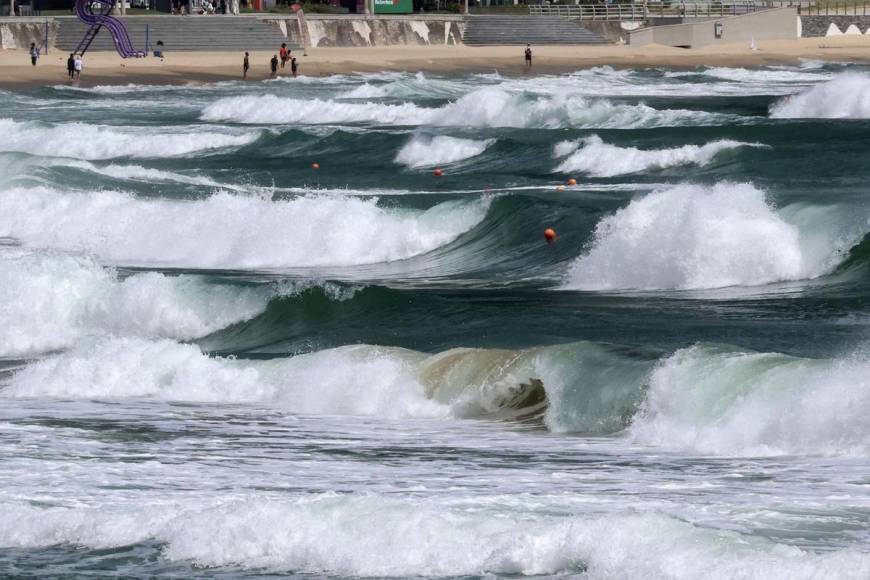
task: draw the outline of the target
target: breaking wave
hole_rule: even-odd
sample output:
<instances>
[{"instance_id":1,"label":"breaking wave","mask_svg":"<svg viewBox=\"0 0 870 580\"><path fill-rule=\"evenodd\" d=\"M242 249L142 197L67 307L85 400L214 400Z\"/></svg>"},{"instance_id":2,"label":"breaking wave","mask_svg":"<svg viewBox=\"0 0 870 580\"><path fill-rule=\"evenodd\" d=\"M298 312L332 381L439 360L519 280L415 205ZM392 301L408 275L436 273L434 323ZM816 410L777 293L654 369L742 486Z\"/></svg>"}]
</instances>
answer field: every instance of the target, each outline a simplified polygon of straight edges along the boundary
<instances>
[{"instance_id":1,"label":"breaking wave","mask_svg":"<svg viewBox=\"0 0 870 580\"><path fill-rule=\"evenodd\" d=\"M628 206L601 220L596 227L590 247L570 267L563 285L565 289L606 290L706 289L733 286L753 286L792 280L812 279L831 272L847 255L849 249L860 241L867 229L867 223L845 215L833 220L824 213L834 213L838 209L807 206L792 206L776 211L767 201L763 192L748 184L721 183L714 186L684 185L653 193L631 202Z\"/></svg>"},{"instance_id":2,"label":"breaking wave","mask_svg":"<svg viewBox=\"0 0 870 580\"><path fill-rule=\"evenodd\" d=\"M388 104L373 102L359 103L317 99L303 100L282 98L273 95L228 97L217 100L203 109L202 119L210 121L228 121L252 124L360 124L406 126L435 126L545 128L577 127L620 128L720 124L727 121L736 122L740 117L692 110L658 110L644 104L623 104L601 99L594 99L568 94L541 96L509 92L492 86L476 90L438 108L421 107L412 103Z\"/></svg>"},{"instance_id":3,"label":"breaking wave","mask_svg":"<svg viewBox=\"0 0 870 580\"><path fill-rule=\"evenodd\" d=\"M0 235L16 238L31 246L86 252L113 263L210 268L264 268L360 265L399 260L427 252L448 243L483 220L490 204L489 199L446 202L426 210L380 208L374 198L306 196L280 201L220 193L198 201L143 200L124 193L104 192L64 194L47 189L18 189L0 193L5 210L0 216Z\"/></svg>"},{"instance_id":4,"label":"breaking wave","mask_svg":"<svg viewBox=\"0 0 870 580\"><path fill-rule=\"evenodd\" d=\"M19 122L9 119L0 119L0 130L4 138L0 141L0 151L21 152L50 157L66 157L91 160L118 158L156 158L184 156L190 154L240 147L252 143L262 135L259 131L238 132L229 130L208 129L198 126L185 130L181 127L173 127L170 131L151 127L145 132L139 126L130 128L79 123L48 124L33 122Z\"/></svg>"},{"instance_id":5,"label":"breaking wave","mask_svg":"<svg viewBox=\"0 0 870 580\"><path fill-rule=\"evenodd\" d=\"M555 146L554 157L566 157L554 171L559 173L582 172L595 177L609 177L639 172L647 170L694 164L703 166L709 163L722 152L743 147L762 147L757 143L747 143L730 140L718 140L701 146L687 145L675 148L655 150L642 150L632 147L620 147L605 143L596 134L578 141L563 141Z\"/></svg>"},{"instance_id":6,"label":"breaking wave","mask_svg":"<svg viewBox=\"0 0 870 580\"><path fill-rule=\"evenodd\" d=\"M18 398L110 399L129 398L262 405L297 413L375 416L389 418L470 418L535 422L555 432L576 432L588 435L619 435L637 444L717 455L750 456L792 454L861 455L870 451L870 425L864 419L870 411L870 361L861 355L839 359L798 358L774 353L756 353L709 345L698 345L667 355L604 344L582 342L518 350L456 348L432 355L399 348L360 345L339 347L281 359L247 360L206 356L196 345L137 338L103 338L83 342L71 350L29 364L4 382L2 396Z\"/></svg>"},{"instance_id":7,"label":"breaking wave","mask_svg":"<svg viewBox=\"0 0 870 580\"><path fill-rule=\"evenodd\" d=\"M83 337L94 334L190 339L203 336L234 323L251 318L264 311L273 292L267 287L231 287L211 285L199 276L168 276L158 273L142 273L125 278L85 257L27 252L5 252L0 258L0 336L0 356L18 356L71 347Z\"/></svg>"},{"instance_id":8,"label":"breaking wave","mask_svg":"<svg viewBox=\"0 0 870 580\"><path fill-rule=\"evenodd\" d=\"M804 453L838 455L865 455L870 449L870 426L865 419L870 409L870 361L863 357L839 359L802 359L779 354L742 352L710 347L699 346L679 351L659 364L649 379L649 391L641 413L630 429L630 435L636 442L721 455L770 455Z\"/></svg>"},{"instance_id":9,"label":"breaking wave","mask_svg":"<svg viewBox=\"0 0 870 580\"><path fill-rule=\"evenodd\" d=\"M770 117L775 118L818 118L841 119L870 119L870 75L855 73L844 73L827 82L818 84L798 94L782 98L771 107Z\"/></svg>"},{"instance_id":10,"label":"breaking wave","mask_svg":"<svg viewBox=\"0 0 870 580\"><path fill-rule=\"evenodd\" d=\"M729 580L735 578L775 580L804 580L832 576L846 580L863 579L870 564L868 554L847 549L821 554L730 531L712 529L674 517L656 514L566 515L533 515L465 509L418 498L405 499L376 495L317 494L290 500L270 499L251 494L220 503L160 503L151 506L75 507L2 506L7 524L0 529L0 546L20 548L48 547L59 543L100 549L155 542L164 546L160 555L172 561L188 561L200 566L228 566L333 576L392 577L508 575L579 575L590 580L648 578Z\"/></svg>"},{"instance_id":11,"label":"breaking wave","mask_svg":"<svg viewBox=\"0 0 870 580\"><path fill-rule=\"evenodd\" d=\"M496 141L492 139L481 140L463 139L446 136L436 136L432 137L420 136L415 136L399 151L395 161L411 168L431 167L436 165L453 163L480 155Z\"/></svg>"}]
</instances>

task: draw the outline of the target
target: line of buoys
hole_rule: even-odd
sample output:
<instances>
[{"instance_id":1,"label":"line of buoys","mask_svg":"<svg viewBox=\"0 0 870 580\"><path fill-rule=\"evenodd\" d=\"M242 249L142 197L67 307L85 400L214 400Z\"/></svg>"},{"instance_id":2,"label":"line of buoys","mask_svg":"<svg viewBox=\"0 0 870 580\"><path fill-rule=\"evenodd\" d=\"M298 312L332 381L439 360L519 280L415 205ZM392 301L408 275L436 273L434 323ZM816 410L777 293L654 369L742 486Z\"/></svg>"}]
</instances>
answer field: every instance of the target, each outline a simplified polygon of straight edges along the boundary
<instances>
[{"instance_id":1,"label":"line of buoys","mask_svg":"<svg viewBox=\"0 0 870 580\"><path fill-rule=\"evenodd\" d=\"M435 177L439 177L443 176L443 170L440 168L435 168L433 172L433 174Z\"/></svg>"},{"instance_id":2,"label":"line of buoys","mask_svg":"<svg viewBox=\"0 0 870 580\"><path fill-rule=\"evenodd\" d=\"M555 242L557 238L557 235L554 229L550 228L544 229L544 237L547 243L551 244Z\"/></svg>"}]
</instances>

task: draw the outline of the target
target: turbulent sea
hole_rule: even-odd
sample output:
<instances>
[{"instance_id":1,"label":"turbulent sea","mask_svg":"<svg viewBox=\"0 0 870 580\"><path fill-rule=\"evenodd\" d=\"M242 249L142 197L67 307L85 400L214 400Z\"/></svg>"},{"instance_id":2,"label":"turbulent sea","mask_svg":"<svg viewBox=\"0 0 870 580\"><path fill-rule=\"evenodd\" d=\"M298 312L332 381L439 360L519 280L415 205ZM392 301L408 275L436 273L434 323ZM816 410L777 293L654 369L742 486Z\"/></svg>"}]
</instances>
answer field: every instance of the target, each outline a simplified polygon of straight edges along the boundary
<instances>
[{"instance_id":1,"label":"turbulent sea","mask_svg":"<svg viewBox=\"0 0 870 580\"><path fill-rule=\"evenodd\" d=\"M575 577L593 579L868 579L870 563L870 68L805 62L794 67L614 70L605 66L560 76L370 74L183 87L50 87L4 93L0 134L0 578L90 578ZM555 228L557 244L544 243L543 229Z\"/></svg>"}]
</instances>

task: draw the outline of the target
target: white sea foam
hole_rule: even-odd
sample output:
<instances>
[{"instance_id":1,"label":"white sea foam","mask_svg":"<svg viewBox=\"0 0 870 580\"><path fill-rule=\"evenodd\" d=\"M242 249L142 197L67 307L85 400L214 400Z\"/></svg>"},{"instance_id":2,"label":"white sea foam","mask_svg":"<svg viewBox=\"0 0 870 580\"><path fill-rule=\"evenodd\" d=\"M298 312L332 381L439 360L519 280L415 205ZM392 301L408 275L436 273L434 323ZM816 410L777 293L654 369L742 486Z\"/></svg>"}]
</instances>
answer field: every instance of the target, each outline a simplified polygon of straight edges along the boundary
<instances>
[{"instance_id":1,"label":"white sea foam","mask_svg":"<svg viewBox=\"0 0 870 580\"><path fill-rule=\"evenodd\" d=\"M14 237L32 246L85 252L112 263L194 267L247 268L329 266L346 266L399 260L424 253L446 244L484 219L490 200L445 202L426 211L380 208L374 198L308 196L279 201L220 193L198 201L143 200L118 192L67 194L45 189L15 189L0 193L0 200L5 210L0 216L0 235Z\"/></svg>"},{"instance_id":2,"label":"white sea foam","mask_svg":"<svg viewBox=\"0 0 870 580\"><path fill-rule=\"evenodd\" d=\"M197 346L168 341L136 338L99 338L82 342L73 349L28 365L9 380L2 394L17 398L54 397L73 399L117 399L140 397L160 400L267 405L292 412L393 417L517 417L545 413L544 388L553 404L544 419L553 430L611 434L625 427L624 416L636 404L635 397L649 365L623 361L600 346L582 343L517 351L461 348L430 355L404 349L363 345L349 346L267 361L229 359L205 356ZM598 383L618 377L630 385L608 384L606 389ZM343 293L335 298L343 300L352 296ZM576 380L581 371L585 382Z\"/></svg>"},{"instance_id":3,"label":"white sea foam","mask_svg":"<svg viewBox=\"0 0 870 580\"><path fill-rule=\"evenodd\" d=\"M865 579L870 571L870 555L851 549L818 553L728 531L712 529L664 515L534 516L446 507L430 500L324 494L291 500L275 500L250 495L225 502L136 506L49 508L18 504L1 506L7 523L0 530L0 547L32 548L64 544L104 549L155 540L165 545L163 556L171 561L189 561L201 566L227 566L341 576L388 577L574 574L593 580L626 580L640 578L733 580L807 580L831 576L845 580Z\"/></svg>"},{"instance_id":4,"label":"white sea foam","mask_svg":"<svg viewBox=\"0 0 870 580\"><path fill-rule=\"evenodd\" d=\"M347 347L271 361L246 361L208 357L195 345L179 344L170 340L104 339L83 343L74 349L31 364L13 376L3 392L6 397L112 398L142 397L163 400L232 403L267 404L300 413L316 413L392 417L441 416L446 414L446 407L427 398L420 383L413 376L411 364L424 356L410 351L373 347Z\"/></svg>"},{"instance_id":5,"label":"white sea foam","mask_svg":"<svg viewBox=\"0 0 870 580\"><path fill-rule=\"evenodd\" d=\"M496 141L492 139L480 140L464 139L446 136L416 136L403 146L396 156L396 161L411 168L431 167L436 165L453 163L480 155Z\"/></svg>"},{"instance_id":6,"label":"white sea foam","mask_svg":"<svg viewBox=\"0 0 870 580\"><path fill-rule=\"evenodd\" d=\"M844 73L827 82L816 85L798 94L783 98L772 106L770 114L772 118L818 118L841 119L863 119L870 118L870 75L858 73Z\"/></svg>"},{"instance_id":7,"label":"white sea foam","mask_svg":"<svg viewBox=\"0 0 870 580\"><path fill-rule=\"evenodd\" d=\"M762 147L757 143L747 143L730 140L718 140L702 145L687 145L675 148L652 150L642 150L632 147L621 147L605 143L596 134L578 141L562 141L554 147L554 157L565 157L553 172L561 173L582 172L595 177L609 177L639 172L647 170L694 164L703 166L709 163L721 152L743 147Z\"/></svg>"},{"instance_id":8,"label":"white sea foam","mask_svg":"<svg viewBox=\"0 0 870 580\"><path fill-rule=\"evenodd\" d=\"M389 104L372 102L360 103L318 99L304 100L282 98L272 95L227 97L210 104L203 110L202 119L212 121L229 121L253 124L322 124L351 123L408 126L458 126L546 128L581 127L620 128L719 124L727 121L737 122L739 117L691 110L658 110L643 104L621 104L569 94L541 96L510 92L494 87L486 87L473 91L439 108L424 108L411 103Z\"/></svg>"},{"instance_id":9,"label":"white sea foam","mask_svg":"<svg viewBox=\"0 0 870 580\"><path fill-rule=\"evenodd\" d=\"M70 347L85 336L99 334L190 339L202 336L236 322L251 318L264 310L273 291L268 288L227 287L207 284L202 278L194 276L171 277L156 273L146 273L120 278L115 272L103 268L90 259L81 257L7 250L0 254L0 329L0 356L23 355Z\"/></svg>"},{"instance_id":10,"label":"white sea foam","mask_svg":"<svg viewBox=\"0 0 870 580\"><path fill-rule=\"evenodd\" d=\"M852 454L864 456L870 451L870 425L866 420L870 407L870 362L863 356L834 360L816 360L795 358L777 354L742 353L700 346L681 350L660 364L650 378L648 395L642 412L631 428L630 435L635 441L667 448L726 455L815 454Z\"/></svg>"},{"instance_id":11,"label":"white sea foam","mask_svg":"<svg viewBox=\"0 0 870 580\"><path fill-rule=\"evenodd\" d=\"M842 226L829 217L837 214L823 208L798 207L775 211L768 203L763 192L748 184L723 183L711 186L684 185L653 193L631 202L628 206L601 220L597 226L589 249L574 262L566 277L564 288L592 290L635 289L696 289L759 285L782 281L814 278L829 272L866 231L866 220L856 220L842 214Z\"/></svg>"},{"instance_id":12,"label":"white sea foam","mask_svg":"<svg viewBox=\"0 0 870 580\"><path fill-rule=\"evenodd\" d=\"M51 125L34 122L20 122L9 119L0 119L0 134L4 135L0 143L0 151L21 152L50 157L67 157L92 160L127 157L140 158L174 157L243 146L251 143L260 137L261 131L237 131L226 129L195 127L174 127L170 130L158 128L124 127L78 123L66 123Z\"/></svg>"},{"instance_id":13,"label":"white sea foam","mask_svg":"<svg viewBox=\"0 0 870 580\"><path fill-rule=\"evenodd\" d=\"M704 70L703 74L713 78L746 83L774 84L779 83L797 83L802 84L813 83L832 78L832 73L822 71L810 72L814 67L788 68L784 67L765 69L730 68L724 67L713 67Z\"/></svg>"}]
</instances>

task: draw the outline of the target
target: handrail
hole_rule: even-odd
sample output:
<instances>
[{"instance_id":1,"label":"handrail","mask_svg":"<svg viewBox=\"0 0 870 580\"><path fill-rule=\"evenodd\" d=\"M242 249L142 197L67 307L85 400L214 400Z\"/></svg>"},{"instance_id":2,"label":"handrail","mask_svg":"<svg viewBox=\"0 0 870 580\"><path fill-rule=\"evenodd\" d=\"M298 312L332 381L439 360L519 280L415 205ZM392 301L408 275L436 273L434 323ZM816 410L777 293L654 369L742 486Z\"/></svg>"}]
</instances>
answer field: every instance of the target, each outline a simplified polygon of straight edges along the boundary
<instances>
[{"instance_id":1,"label":"handrail","mask_svg":"<svg viewBox=\"0 0 870 580\"><path fill-rule=\"evenodd\" d=\"M560 17L584 20L645 20L651 18L702 18L734 16L772 8L796 7L801 15L842 15L865 16L870 14L870 0L732 0L712 1L708 0L671 2L666 0L630 3L560 4L529 4L529 12L530 16L545 16Z\"/></svg>"}]
</instances>

